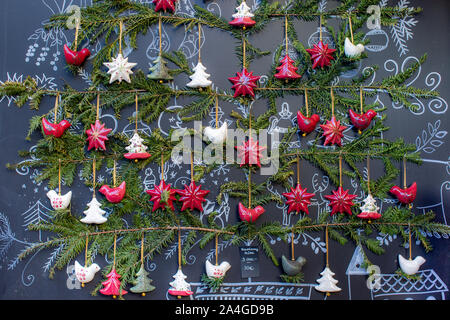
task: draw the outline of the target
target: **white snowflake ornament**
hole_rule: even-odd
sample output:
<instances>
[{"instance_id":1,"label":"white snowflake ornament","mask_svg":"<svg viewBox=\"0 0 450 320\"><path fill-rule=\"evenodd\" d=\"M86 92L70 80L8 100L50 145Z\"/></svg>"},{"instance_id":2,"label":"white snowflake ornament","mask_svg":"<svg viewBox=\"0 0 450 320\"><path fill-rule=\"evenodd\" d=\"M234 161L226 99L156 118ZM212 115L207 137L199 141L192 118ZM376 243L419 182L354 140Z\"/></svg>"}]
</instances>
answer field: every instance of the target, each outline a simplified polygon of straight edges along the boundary
<instances>
[{"instance_id":1,"label":"white snowflake ornament","mask_svg":"<svg viewBox=\"0 0 450 320\"><path fill-rule=\"evenodd\" d=\"M128 57L124 58L120 52L117 57L112 59L112 62L102 63L109 68L107 73L111 75L110 84L118 80L120 84L123 80L129 83L131 82L130 75L134 73L130 70L138 63L132 63L128 62Z\"/></svg>"}]
</instances>

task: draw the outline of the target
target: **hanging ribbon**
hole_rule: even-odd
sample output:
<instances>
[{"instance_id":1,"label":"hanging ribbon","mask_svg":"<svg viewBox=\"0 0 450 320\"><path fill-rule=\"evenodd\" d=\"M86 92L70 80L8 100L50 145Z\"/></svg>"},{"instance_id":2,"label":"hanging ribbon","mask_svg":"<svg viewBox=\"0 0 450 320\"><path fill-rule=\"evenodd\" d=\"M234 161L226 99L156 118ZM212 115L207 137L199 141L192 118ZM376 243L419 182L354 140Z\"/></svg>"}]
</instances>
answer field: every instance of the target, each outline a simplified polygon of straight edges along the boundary
<instances>
[{"instance_id":1,"label":"hanging ribbon","mask_svg":"<svg viewBox=\"0 0 450 320\"><path fill-rule=\"evenodd\" d=\"M113 186L115 189L116 185L116 161L114 158L113 171Z\"/></svg>"},{"instance_id":2,"label":"hanging ribbon","mask_svg":"<svg viewBox=\"0 0 450 320\"><path fill-rule=\"evenodd\" d=\"M286 51L286 55L288 55L288 19L286 14L285 17L285 43Z\"/></svg>"},{"instance_id":3,"label":"hanging ribbon","mask_svg":"<svg viewBox=\"0 0 450 320\"><path fill-rule=\"evenodd\" d=\"M193 152L192 150L190 154L190 158L191 174L191 182L194 182L194 171L193 156Z\"/></svg>"},{"instance_id":4,"label":"hanging ribbon","mask_svg":"<svg viewBox=\"0 0 450 320\"><path fill-rule=\"evenodd\" d=\"M138 95L136 92L135 99L135 131L137 134L138 128Z\"/></svg>"},{"instance_id":5,"label":"hanging ribbon","mask_svg":"<svg viewBox=\"0 0 450 320\"><path fill-rule=\"evenodd\" d=\"M215 265L218 266L218 233L216 233L215 238Z\"/></svg>"},{"instance_id":6,"label":"hanging ribbon","mask_svg":"<svg viewBox=\"0 0 450 320\"><path fill-rule=\"evenodd\" d=\"M164 180L164 156L162 151L161 154L161 180Z\"/></svg>"},{"instance_id":7,"label":"hanging ribbon","mask_svg":"<svg viewBox=\"0 0 450 320\"><path fill-rule=\"evenodd\" d=\"M408 223L409 233L409 260L412 260L412 249L411 228L410 223Z\"/></svg>"},{"instance_id":8,"label":"hanging ribbon","mask_svg":"<svg viewBox=\"0 0 450 320\"><path fill-rule=\"evenodd\" d=\"M296 160L297 168L297 185L301 184L300 183L300 160L298 152L297 155L297 160L296 158L297 162Z\"/></svg>"},{"instance_id":9,"label":"hanging ribbon","mask_svg":"<svg viewBox=\"0 0 450 320\"><path fill-rule=\"evenodd\" d=\"M100 99L100 94L97 94L97 98L96 111L96 120L99 120L99 115Z\"/></svg>"},{"instance_id":10,"label":"hanging ribbon","mask_svg":"<svg viewBox=\"0 0 450 320\"><path fill-rule=\"evenodd\" d=\"M158 26L159 38L159 56L163 55L162 54L162 30L161 15L161 11L159 14Z\"/></svg>"},{"instance_id":11,"label":"hanging ribbon","mask_svg":"<svg viewBox=\"0 0 450 320\"><path fill-rule=\"evenodd\" d=\"M319 39L321 43L322 41L322 15L320 15L320 24L319 35Z\"/></svg>"},{"instance_id":12,"label":"hanging ribbon","mask_svg":"<svg viewBox=\"0 0 450 320\"><path fill-rule=\"evenodd\" d=\"M331 100L331 105L332 117L334 117L335 102L334 93L333 87L330 88Z\"/></svg>"},{"instance_id":13,"label":"hanging ribbon","mask_svg":"<svg viewBox=\"0 0 450 320\"><path fill-rule=\"evenodd\" d=\"M198 27L198 61L201 62L201 25L199 22Z\"/></svg>"},{"instance_id":14,"label":"hanging ribbon","mask_svg":"<svg viewBox=\"0 0 450 320\"><path fill-rule=\"evenodd\" d=\"M218 113L218 95L216 95L215 104L215 117L216 129L219 128Z\"/></svg>"},{"instance_id":15,"label":"hanging ribbon","mask_svg":"<svg viewBox=\"0 0 450 320\"><path fill-rule=\"evenodd\" d=\"M95 194L96 182L96 160L94 157L93 162L93 198L97 197L96 196Z\"/></svg>"},{"instance_id":16,"label":"hanging ribbon","mask_svg":"<svg viewBox=\"0 0 450 320\"><path fill-rule=\"evenodd\" d=\"M370 187L370 158L368 154L367 159L367 181L368 193L371 194Z\"/></svg>"},{"instance_id":17,"label":"hanging ribbon","mask_svg":"<svg viewBox=\"0 0 450 320\"><path fill-rule=\"evenodd\" d=\"M351 15L350 13L348 17L349 23L350 32L351 36L351 40L352 44L354 43L354 39L352 27Z\"/></svg>"},{"instance_id":18,"label":"hanging ribbon","mask_svg":"<svg viewBox=\"0 0 450 320\"><path fill-rule=\"evenodd\" d=\"M58 193L60 197L61 195L61 159L58 159L59 164L58 167Z\"/></svg>"},{"instance_id":19,"label":"hanging ribbon","mask_svg":"<svg viewBox=\"0 0 450 320\"><path fill-rule=\"evenodd\" d=\"M329 265L329 252L328 235L328 225L327 223L325 230L326 249L326 266L328 269Z\"/></svg>"},{"instance_id":20,"label":"hanging ribbon","mask_svg":"<svg viewBox=\"0 0 450 320\"><path fill-rule=\"evenodd\" d=\"M339 184L341 188L342 186L342 155L340 152L339 157Z\"/></svg>"},{"instance_id":21,"label":"hanging ribbon","mask_svg":"<svg viewBox=\"0 0 450 320\"><path fill-rule=\"evenodd\" d=\"M181 244L181 230L182 229L178 228L178 263L179 269L181 269L182 261L181 256L182 258L181 253L181 249L182 251Z\"/></svg>"},{"instance_id":22,"label":"hanging ribbon","mask_svg":"<svg viewBox=\"0 0 450 320\"><path fill-rule=\"evenodd\" d=\"M305 101L306 113L306 117L309 117L309 111L308 96L308 91L305 87L304 92L305 90Z\"/></svg>"},{"instance_id":23,"label":"hanging ribbon","mask_svg":"<svg viewBox=\"0 0 450 320\"><path fill-rule=\"evenodd\" d=\"M360 113L362 114L364 113L363 106L363 87L360 87Z\"/></svg>"},{"instance_id":24,"label":"hanging ribbon","mask_svg":"<svg viewBox=\"0 0 450 320\"><path fill-rule=\"evenodd\" d=\"M54 106L54 122L56 125L57 121L58 106L59 100L59 92L57 92Z\"/></svg>"},{"instance_id":25,"label":"hanging ribbon","mask_svg":"<svg viewBox=\"0 0 450 320\"><path fill-rule=\"evenodd\" d=\"M119 52L122 56L122 42L123 26L123 20L120 20L119 25Z\"/></svg>"},{"instance_id":26,"label":"hanging ribbon","mask_svg":"<svg viewBox=\"0 0 450 320\"><path fill-rule=\"evenodd\" d=\"M291 236L291 260L293 261L295 260L294 249L294 233L292 229Z\"/></svg>"},{"instance_id":27,"label":"hanging ribbon","mask_svg":"<svg viewBox=\"0 0 450 320\"><path fill-rule=\"evenodd\" d=\"M114 242L113 257L113 269L115 269L116 259L116 247L117 235L115 232L114 237Z\"/></svg>"}]
</instances>

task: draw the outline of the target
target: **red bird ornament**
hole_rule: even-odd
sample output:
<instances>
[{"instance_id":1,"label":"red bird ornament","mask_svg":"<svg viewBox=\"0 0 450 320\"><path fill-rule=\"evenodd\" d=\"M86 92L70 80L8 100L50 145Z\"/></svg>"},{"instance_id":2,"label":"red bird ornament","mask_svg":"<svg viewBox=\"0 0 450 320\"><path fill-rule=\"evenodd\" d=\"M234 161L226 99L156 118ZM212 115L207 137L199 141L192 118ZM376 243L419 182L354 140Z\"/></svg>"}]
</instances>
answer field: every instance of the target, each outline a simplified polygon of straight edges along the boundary
<instances>
[{"instance_id":1,"label":"red bird ornament","mask_svg":"<svg viewBox=\"0 0 450 320\"><path fill-rule=\"evenodd\" d=\"M370 124L372 120L377 114L377 112L372 109L370 109L365 113L363 113L359 114L354 111L351 109L349 109L349 115L351 122L354 126L354 127L358 129L358 133L361 134L362 130L366 129Z\"/></svg>"},{"instance_id":2,"label":"red bird ornament","mask_svg":"<svg viewBox=\"0 0 450 320\"><path fill-rule=\"evenodd\" d=\"M246 221L251 223L256 221L259 217L261 215L265 212L265 210L262 206L258 206L253 209L249 208L246 208L243 204L239 202L238 208L239 212L239 216L242 221Z\"/></svg>"},{"instance_id":3,"label":"red bird ornament","mask_svg":"<svg viewBox=\"0 0 450 320\"><path fill-rule=\"evenodd\" d=\"M123 199L126 192L126 183L124 180L118 187L114 187L112 188L107 185L103 185L99 190L99 192L103 194L109 202L114 203L119 203Z\"/></svg>"},{"instance_id":4,"label":"red bird ornament","mask_svg":"<svg viewBox=\"0 0 450 320\"><path fill-rule=\"evenodd\" d=\"M416 182L412 182L414 183L409 187L405 188L401 188L397 186L393 186L390 190L390 193L394 194L399 201L400 202L404 204L410 204L415 200L417 192L417 186Z\"/></svg>"},{"instance_id":5,"label":"red bird ornament","mask_svg":"<svg viewBox=\"0 0 450 320\"><path fill-rule=\"evenodd\" d=\"M49 122L46 118L42 118L42 126L45 134L48 135L52 135L57 138L61 137L64 133L67 128L71 126L71 124L66 120L62 120L61 122L57 123L53 123Z\"/></svg>"},{"instance_id":6,"label":"red bird ornament","mask_svg":"<svg viewBox=\"0 0 450 320\"><path fill-rule=\"evenodd\" d=\"M311 133L316 127L320 120L320 119L319 115L315 114L314 114L309 117L304 116L301 112L302 111L298 111L297 114L297 122L299 129L299 130L303 132L302 136L306 136L306 134Z\"/></svg>"},{"instance_id":7,"label":"red bird ornament","mask_svg":"<svg viewBox=\"0 0 450 320\"><path fill-rule=\"evenodd\" d=\"M67 64L72 65L78 66L82 65L87 58L91 55L91 53L88 48L83 48L82 50L78 51L71 50L67 45L68 44L64 44L64 49L63 47L65 57Z\"/></svg>"}]
</instances>

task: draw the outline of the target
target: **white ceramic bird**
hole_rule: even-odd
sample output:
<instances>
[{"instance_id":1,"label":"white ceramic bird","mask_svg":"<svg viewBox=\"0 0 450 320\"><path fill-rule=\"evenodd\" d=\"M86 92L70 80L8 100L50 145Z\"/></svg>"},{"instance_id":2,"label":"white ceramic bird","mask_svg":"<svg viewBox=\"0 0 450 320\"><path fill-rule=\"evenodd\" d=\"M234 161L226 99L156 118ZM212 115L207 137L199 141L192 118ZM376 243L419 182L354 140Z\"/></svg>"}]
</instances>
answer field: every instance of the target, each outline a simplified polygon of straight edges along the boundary
<instances>
[{"instance_id":1,"label":"white ceramic bird","mask_svg":"<svg viewBox=\"0 0 450 320\"><path fill-rule=\"evenodd\" d=\"M205 128L203 133L206 137L208 141L210 141L214 144L219 144L226 140L228 127L226 120L224 122L220 128L213 128L209 126Z\"/></svg>"},{"instance_id":2,"label":"white ceramic bird","mask_svg":"<svg viewBox=\"0 0 450 320\"><path fill-rule=\"evenodd\" d=\"M82 283L86 283L91 282L95 275L100 269L99 265L95 263L92 264L88 267L84 267L76 261L75 262L75 274L78 281Z\"/></svg>"},{"instance_id":3,"label":"white ceramic bird","mask_svg":"<svg viewBox=\"0 0 450 320\"><path fill-rule=\"evenodd\" d=\"M66 209L69 205L71 200L72 192L72 191L67 192L65 195L60 195L54 190L49 190L46 195L50 200L51 205L55 210L59 210Z\"/></svg>"},{"instance_id":4,"label":"white ceramic bird","mask_svg":"<svg viewBox=\"0 0 450 320\"><path fill-rule=\"evenodd\" d=\"M226 273L231 267L229 263L225 261L221 263L221 264L217 266L212 264L209 260L206 260L205 269L206 269L206 273L208 277L219 278L224 277Z\"/></svg>"},{"instance_id":5,"label":"white ceramic bird","mask_svg":"<svg viewBox=\"0 0 450 320\"><path fill-rule=\"evenodd\" d=\"M402 271L408 275L413 275L417 273L421 265L427 261L421 256L417 256L415 259L411 260L404 258L400 253L398 257L400 267Z\"/></svg>"},{"instance_id":6,"label":"white ceramic bird","mask_svg":"<svg viewBox=\"0 0 450 320\"><path fill-rule=\"evenodd\" d=\"M360 43L360 44L355 45L351 42L349 38L347 37L345 40L344 47L344 51L346 56L351 58L358 57L364 50L365 49L363 44Z\"/></svg>"}]
</instances>

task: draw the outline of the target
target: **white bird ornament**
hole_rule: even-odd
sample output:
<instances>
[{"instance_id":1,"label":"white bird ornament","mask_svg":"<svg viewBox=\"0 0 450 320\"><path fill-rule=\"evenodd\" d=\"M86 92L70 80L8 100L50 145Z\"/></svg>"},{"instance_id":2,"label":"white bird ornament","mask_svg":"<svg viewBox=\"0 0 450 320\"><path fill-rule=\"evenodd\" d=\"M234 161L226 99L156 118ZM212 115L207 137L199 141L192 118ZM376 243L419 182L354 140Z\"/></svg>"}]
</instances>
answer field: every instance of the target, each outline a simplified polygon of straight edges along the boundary
<instances>
[{"instance_id":1,"label":"white bird ornament","mask_svg":"<svg viewBox=\"0 0 450 320\"><path fill-rule=\"evenodd\" d=\"M100 269L99 265L95 263L92 264L88 267L84 267L77 261L75 261L75 275L78 281L83 284L92 281L95 275Z\"/></svg>"},{"instance_id":2,"label":"white bird ornament","mask_svg":"<svg viewBox=\"0 0 450 320\"><path fill-rule=\"evenodd\" d=\"M344 51L346 56L351 58L355 58L359 56L364 50L365 49L363 44L360 44L362 43L356 45L352 43L348 37L345 40L344 47Z\"/></svg>"},{"instance_id":3,"label":"white bird ornament","mask_svg":"<svg viewBox=\"0 0 450 320\"><path fill-rule=\"evenodd\" d=\"M226 261L223 262L219 265L214 265L208 260L206 260L206 262L205 267L207 276L213 278L220 278L224 277L226 273L231 267L231 265Z\"/></svg>"},{"instance_id":4,"label":"white bird ornament","mask_svg":"<svg viewBox=\"0 0 450 320\"><path fill-rule=\"evenodd\" d=\"M205 128L203 133L206 137L208 141L210 141L214 144L218 144L223 143L226 139L228 126L226 121L224 121L224 122L220 128L213 128L209 126Z\"/></svg>"},{"instance_id":5,"label":"white bird ornament","mask_svg":"<svg viewBox=\"0 0 450 320\"><path fill-rule=\"evenodd\" d=\"M398 257L400 267L403 272L408 275L413 275L417 273L421 265L427 261L421 256L417 256L414 260L404 258L400 253Z\"/></svg>"},{"instance_id":6,"label":"white bird ornament","mask_svg":"<svg viewBox=\"0 0 450 320\"><path fill-rule=\"evenodd\" d=\"M54 210L60 210L65 209L69 206L71 199L72 195L72 191L67 192L64 196L59 194L54 190L49 190L46 195L50 200L51 205Z\"/></svg>"}]
</instances>

